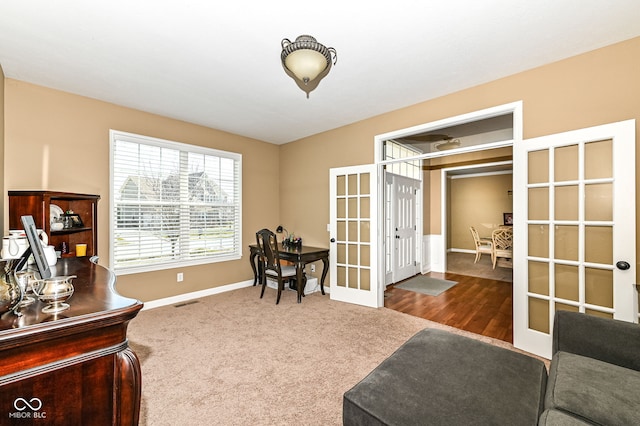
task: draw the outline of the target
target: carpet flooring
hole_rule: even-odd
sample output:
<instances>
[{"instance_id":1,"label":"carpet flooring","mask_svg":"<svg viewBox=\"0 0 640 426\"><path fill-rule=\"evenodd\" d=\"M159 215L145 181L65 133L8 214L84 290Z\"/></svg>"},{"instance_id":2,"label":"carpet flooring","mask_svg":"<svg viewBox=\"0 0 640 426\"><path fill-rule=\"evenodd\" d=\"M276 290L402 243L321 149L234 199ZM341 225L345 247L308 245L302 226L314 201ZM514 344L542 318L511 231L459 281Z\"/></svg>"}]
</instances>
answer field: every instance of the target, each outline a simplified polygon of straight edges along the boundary
<instances>
[{"instance_id":1,"label":"carpet flooring","mask_svg":"<svg viewBox=\"0 0 640 426\"><path fill-rule=\"evenodd\" d=\"M342 425L342 395L397 349L401 344L418 331L427 327L443 329L511 349L508 343L456 329L385 308L374 309L333 301L319 293L310 294L298 305L295 292L285 292L279 305L275 305L276 291L268 288L263 299L259 298L260 287L248 287L200 299L195 302L144 310L130 322L128 334L130 345L140 358L142 371L142 399L140 424L152 426L197 425Z\"/></svg>"},{"instance_id":2,"label":"carpet flooring","mask_svg":"<svg viewBox=\"0 0 640 426\"><path fill-rule=\"evenodd\" d=\"M405 290L412 291L432 296L437 296L457 284L457 282L453 281L435 278L423 275L417 275L417 276L410 278L395 285L396 288L400 288Z\"/></svg>"},{"instance_id":3,"label":"carpet flooring","mask_svg":"<svg viewBox=\"0 0 640 426\"><path fill-rule=\"evenodd\" d=\"M451 252L447 254L447 272L470 276L509 282L513 282L513 270L510 268L506 268L498 266L493 270L491 256L487 254L483 254L478 262L474 264L475 253Z\"/></svg>"}]
</instances>

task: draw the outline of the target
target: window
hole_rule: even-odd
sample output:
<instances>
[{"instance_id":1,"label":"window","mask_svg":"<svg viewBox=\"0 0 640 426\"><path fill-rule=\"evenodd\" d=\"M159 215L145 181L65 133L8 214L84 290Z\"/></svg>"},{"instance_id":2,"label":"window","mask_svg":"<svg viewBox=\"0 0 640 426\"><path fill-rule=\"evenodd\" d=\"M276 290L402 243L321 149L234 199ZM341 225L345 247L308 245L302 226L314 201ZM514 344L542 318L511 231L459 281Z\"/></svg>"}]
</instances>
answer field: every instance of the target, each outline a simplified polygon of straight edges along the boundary
<instances>
[{"instance_id":1,"label":"window","mask_svg":"<svg viewBox=\"0 0 640 426\"><path fill-rule=\"evenodd\" d=\"M422 180L421 160L411 160L409 161L391 163L387 165L387 171L394 174L408 177L413 179ZM385 160L389 160L412 157L419 155L421 153L414 148L406 146L395 141L390 140L385 143Z\"/></svg>"},{"instance_id":2,"label":"window","mask_svg":"<svg viewBox=\"0 0 640 426\"><path fill-rule=\"evenodd\" d=\"M120 132L111 130L110 134L111 144L111 253L110 266L118 273L131 273L220 261L239 259L241 254L241 155L207 148Z\"/></svg>"}]
</instances>

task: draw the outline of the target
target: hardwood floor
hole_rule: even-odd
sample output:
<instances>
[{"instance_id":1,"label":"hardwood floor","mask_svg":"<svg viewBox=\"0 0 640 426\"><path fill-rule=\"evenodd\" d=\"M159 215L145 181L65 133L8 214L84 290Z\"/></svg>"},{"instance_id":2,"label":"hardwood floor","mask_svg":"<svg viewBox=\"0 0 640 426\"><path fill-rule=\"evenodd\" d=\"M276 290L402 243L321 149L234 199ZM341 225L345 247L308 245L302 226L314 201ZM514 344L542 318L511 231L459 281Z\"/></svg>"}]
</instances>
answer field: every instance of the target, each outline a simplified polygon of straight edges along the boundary
<instances>
[{"instance_id":1,"label":"hardwood floor","mask_svg":"<svg viewBox=\"0 0 640 426\"><path fill-rule=\"evenodd\" d=\"M508 282L449 273L428 273L431 277L457 281L457 285L436 297L397 288L393 285L388 286L385 292L385 307L398 311L482 335L513 343L512 283Z\"/></svg>"}]
</instances>

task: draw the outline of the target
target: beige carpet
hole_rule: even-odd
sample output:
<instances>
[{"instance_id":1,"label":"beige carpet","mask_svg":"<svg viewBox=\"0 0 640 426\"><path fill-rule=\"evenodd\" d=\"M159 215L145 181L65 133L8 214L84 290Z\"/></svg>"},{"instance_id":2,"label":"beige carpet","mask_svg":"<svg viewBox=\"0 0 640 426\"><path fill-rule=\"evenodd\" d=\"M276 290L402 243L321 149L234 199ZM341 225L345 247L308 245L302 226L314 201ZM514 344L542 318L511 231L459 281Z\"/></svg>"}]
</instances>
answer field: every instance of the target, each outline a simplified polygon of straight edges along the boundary
<instances>
[{"instance_id":1,"label":"beige carpet","mask_svg":"<svg viewBox=\"0 0 640 426\"><path fill-rule=\"evenodd\" d=\"M505 342L479 336L384 308L372 309L333 301L319 293L308 295L297 305L295 292L285 292L279 305L275 305L276 291L268 288L263 299L259 299L259 287L250 287L200 299L196 302L178 307L170 306L142 311L129 325L130 344L141 360L143 386L140 425L341 425L342 394L352 387L411 336L425 327L435 327L470 336L505 347L512 347Z\"/></svg>"},{"instance_id":2,"label":"beige carpet","mask_svg":"<svg viewBox=\"0 0 640 426\"><path fill-rule=\"evenodd\" d=\"M513 282L513 269L496 266L495 270L493 268L490 254L483 254L478 262L474 264L475 253L448 252L447 257L447 272L496 280L509 282Z\"/></svg>"}]
</instances>

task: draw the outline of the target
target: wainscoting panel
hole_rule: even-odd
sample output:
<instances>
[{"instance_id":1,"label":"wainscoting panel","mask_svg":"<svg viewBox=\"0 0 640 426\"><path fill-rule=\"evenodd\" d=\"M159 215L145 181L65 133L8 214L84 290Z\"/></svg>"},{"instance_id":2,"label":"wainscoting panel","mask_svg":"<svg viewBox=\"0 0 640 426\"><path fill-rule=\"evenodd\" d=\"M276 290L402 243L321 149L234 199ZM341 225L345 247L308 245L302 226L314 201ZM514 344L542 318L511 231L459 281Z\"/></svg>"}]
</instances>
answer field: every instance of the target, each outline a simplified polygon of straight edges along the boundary
<instances>
[{"instance_id":1,"label":"wainscoting panel","mask_svg":"<svg viewBox=\"0 0 640 426\"><path fill-rule=\"evenodd\" d=\"M436 272L445 272L445 259L443 255L445 250L444 243L444 239L442 235L431 234L423 236L422 245L422 262L421 273Z\"/></svg>"}]
</instances>

